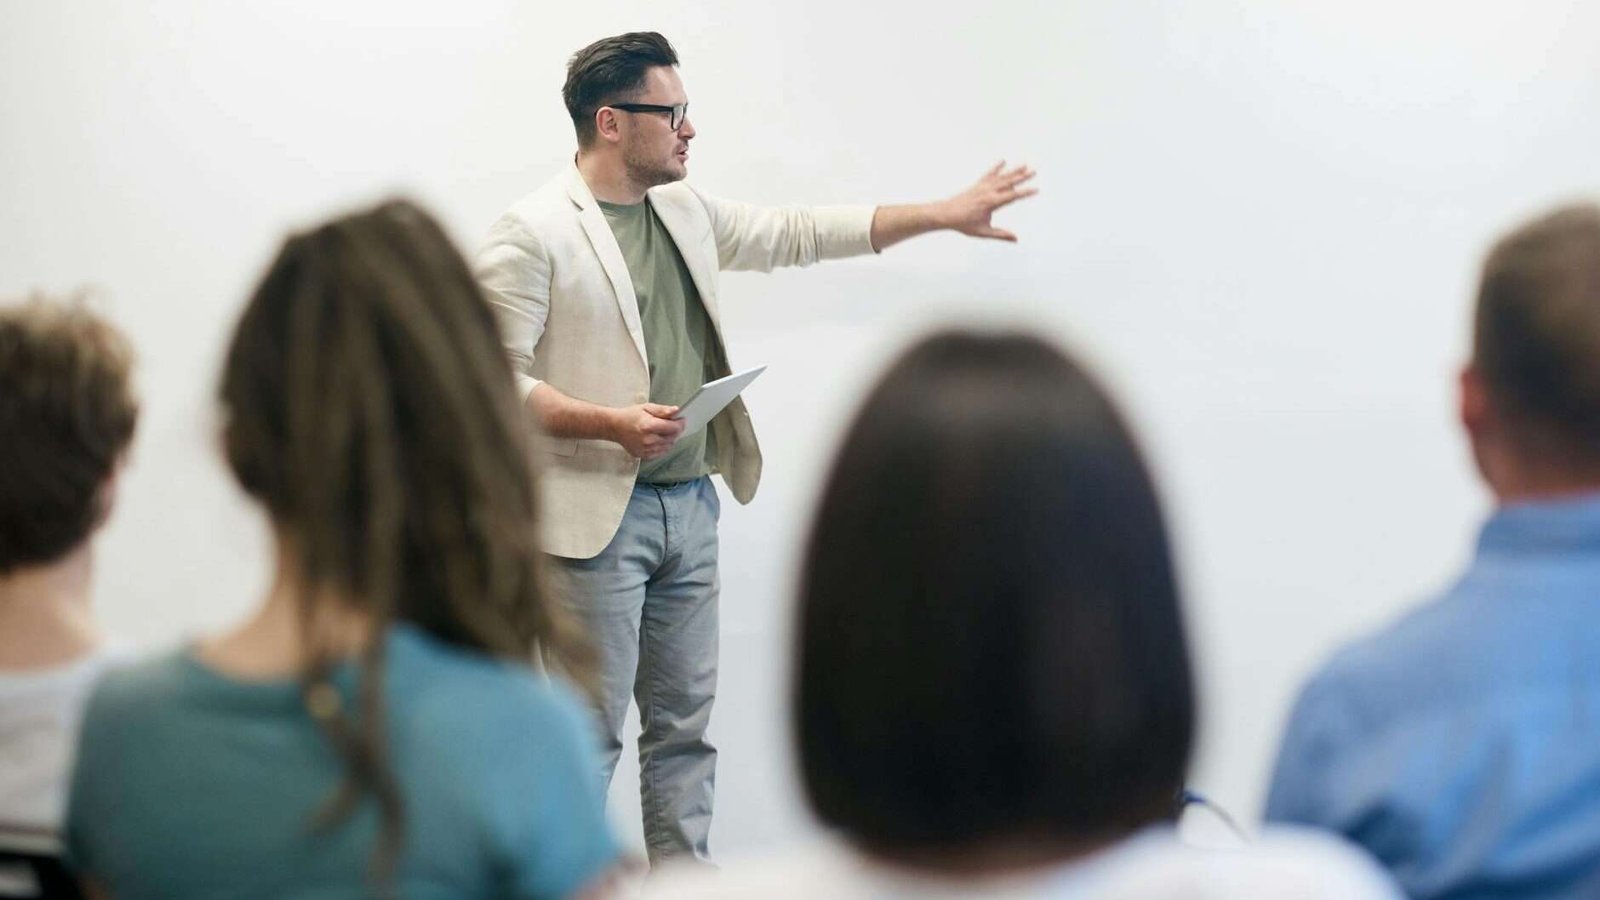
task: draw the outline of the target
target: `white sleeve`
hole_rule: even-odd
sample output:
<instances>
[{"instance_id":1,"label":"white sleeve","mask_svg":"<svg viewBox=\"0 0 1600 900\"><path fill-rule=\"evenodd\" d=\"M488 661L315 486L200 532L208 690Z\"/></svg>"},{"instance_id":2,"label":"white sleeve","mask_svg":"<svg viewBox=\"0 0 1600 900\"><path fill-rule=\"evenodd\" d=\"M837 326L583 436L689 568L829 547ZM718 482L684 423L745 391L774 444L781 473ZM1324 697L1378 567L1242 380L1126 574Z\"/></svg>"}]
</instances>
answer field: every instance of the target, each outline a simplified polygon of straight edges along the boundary
<instances>
[{"instance_id":1,"label":"white sleeve","mask_svg":"<svg viewBox=\"0 0 1600 900\"><path fill-rule=\"evenodd\" d=\"M725 270L750 270L766 272L778 267L810 265L818 261L874 253L870 238L871 225L876 206L768 207L722 200L690 187L709 215L720 267Z\"/></svg>"},{"instance_id":2,"label":"white sleeve","mask_svg":"<svg viewBox=\"0 0 1600 900\"><path fill-rule=\"evenodd\" d=\"M542 335L549 311L551 274L550 260L542 244L517 218L506 214L495 223L475 259L475 273L497 318L504 347L512 368L520 399L524 402L539 381L531 375L534 348Z\"/></svg>"}]
</instances>

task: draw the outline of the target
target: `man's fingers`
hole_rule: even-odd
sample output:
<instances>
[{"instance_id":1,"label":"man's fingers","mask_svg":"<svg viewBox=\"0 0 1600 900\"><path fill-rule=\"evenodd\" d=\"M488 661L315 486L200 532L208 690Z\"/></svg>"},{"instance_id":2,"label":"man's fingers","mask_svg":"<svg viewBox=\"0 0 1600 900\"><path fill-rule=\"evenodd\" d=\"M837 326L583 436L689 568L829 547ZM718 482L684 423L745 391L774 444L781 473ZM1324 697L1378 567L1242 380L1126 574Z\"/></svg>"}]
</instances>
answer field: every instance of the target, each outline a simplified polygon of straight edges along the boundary
<instances>
[{"instance_id":1,"label":"man's fingers","mask_svg":"<svg viewBox=\"0 0 1600 900\"><path fill-rule=\"evenodd\" d=\"M667 418L676 413L680 407L650 403L642 404L643 409L650 414L659 418Z\"/></svg>"},{"instance_id":2,"label":"man's fingers","mask_svg":"<svg viewBox=\"0 0 1600 900\"><path fill-rule=\"evenodd\" d=\"M1032 179L1036 175L1035 171L1023 166L1007 174L1004 179L1007 185L1012 187Z\"/></svg>"},{"instance_id":3,"label":"man's fingers","mask_svg":"<svg viewBox=\"0 0 1600 900\"><path fill-rule=\"evenodd\" d=\"M1036 175L1036 171L1026 165L1019 165L1009 170L1005 170L1005 162L1002 160L984 174L979 180L979 184L990 183L997 183L1001 186L1008 186L1030 179Z\"/></svg>"},{"instance_id":4,"label":"man's fingers","mask_svg":"<svg viewBox=\"0 0 1600 900\"><path fill-rule=\"evenodd\" d=\"M1015 243L1018 240L1015 234L1006 230L995 228L986 228L977 232L978 236Z\"/></svg>"},{"instance_id":5,"label":"man's fingers","mask_svg":"<svg viewBox=\"0 0 1600 900\"><path fill-rule=\"evenodd\" d=\"M658 458L670 452L676 444L677 435L653 438L646 441L641 448L640 458L646 460Z\"/></svg>"},{"instance_id":6,"label":"man's fingers","mask_svg":"<svg viewBox=\"0 0 1600 900\"><path fill-rule=\"evenodd\" d=\"M1010 204L1018 200L1033 196L1038 193L1038 188L1026 188L1019 190L1014 190L1007 192L1002 192L1002 196L998 200L994 208L999 208Z\"/></svg>"},{"instance_id":7,"label":"man's fingers","mask_svg":"<svg viewBox=\"0 0 1600 900\"><path fill-rule=\"evenodd\" d=\"M685 423L681 420L674 420L662 418L649 418L640 423L640 430L651 435L676 437L685 427Z\"/></svg>"},{"instance_id":8,"label":"man's fingers","mask_svg":"<svg viewBox=\"0 0 1600 900\"><path fill-rule=\"evenodd\" d=\"M1003 188L1033 178L1036 172L1026 165L1021 165L1009 170L1004 170L1002 165L985 174L981 181Z\"/></svg>"},{"instance_id":9,"label":"man's fingers","mask_svg":"<svg viewBox=\"0 0 1600 900\"><path fill-rule=\"evenodd\" d=\"M675 444L675 439L658 439L645 442L640 449L640 459L655 459L667 454Z\"/></svg>"}]
</instances>

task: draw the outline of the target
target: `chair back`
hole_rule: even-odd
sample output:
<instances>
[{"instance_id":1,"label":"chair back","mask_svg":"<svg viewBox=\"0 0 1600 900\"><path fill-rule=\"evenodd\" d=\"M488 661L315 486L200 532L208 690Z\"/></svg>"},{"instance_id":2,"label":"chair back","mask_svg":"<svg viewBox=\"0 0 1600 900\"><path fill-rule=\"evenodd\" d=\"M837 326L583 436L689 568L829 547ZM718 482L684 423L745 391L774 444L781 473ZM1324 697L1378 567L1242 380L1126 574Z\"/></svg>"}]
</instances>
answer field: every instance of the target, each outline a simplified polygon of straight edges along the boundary
<instances>
[{"instance_id":1,"label":"chair back","mask_svg":"<svg viewBox=\"0 0 1600 900\"><path fill-rule=\"evenodd\" d=\"M75 878L62 860L62 846L58 837L49 830L0 823L0 900L32 900L46 898L50 900L83 900Z\"/></svg>"}]
</instances>

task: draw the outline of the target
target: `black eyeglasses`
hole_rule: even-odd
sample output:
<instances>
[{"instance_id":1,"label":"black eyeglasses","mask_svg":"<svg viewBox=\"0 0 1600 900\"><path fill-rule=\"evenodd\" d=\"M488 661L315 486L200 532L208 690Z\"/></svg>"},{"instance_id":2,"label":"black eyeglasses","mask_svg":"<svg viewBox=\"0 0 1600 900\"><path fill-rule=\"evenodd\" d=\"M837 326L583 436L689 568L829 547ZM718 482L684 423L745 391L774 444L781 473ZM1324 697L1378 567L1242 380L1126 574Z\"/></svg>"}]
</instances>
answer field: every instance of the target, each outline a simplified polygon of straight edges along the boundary
<instances>
[{"instance_id":1,"label":"black eyeglasses","mask_svg":"<svg viewBox=\"0 0 1600 900\"><path fill-rule=\"evenodd\" d=\"M688 103L678 104L670 106L666 105L631 103L608 104L612 108L630 112L644 112L667 113L669 117L669 127L674 131L679 130L686 118Z\"/></svg>"}]
</instances>

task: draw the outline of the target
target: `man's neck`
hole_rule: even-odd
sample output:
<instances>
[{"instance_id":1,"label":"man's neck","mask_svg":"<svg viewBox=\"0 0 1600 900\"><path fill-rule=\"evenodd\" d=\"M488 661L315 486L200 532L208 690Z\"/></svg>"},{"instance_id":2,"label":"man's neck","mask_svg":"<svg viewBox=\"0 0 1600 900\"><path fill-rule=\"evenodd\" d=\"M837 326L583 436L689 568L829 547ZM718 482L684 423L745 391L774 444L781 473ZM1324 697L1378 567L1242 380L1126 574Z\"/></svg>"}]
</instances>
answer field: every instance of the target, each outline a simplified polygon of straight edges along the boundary
<instances>
[{"instance_id":1,"label":"man's neck","mask_svg":"<svg viewBox=\"0 0 1600 900\"><path fill-rule=\"evenodd\" d=\"M580 150L576 158L576 165L591 193L597 200L620 205L634 205L644 201L647 187L636 182L630 177L621 159L611 154L584 151Z\"/></svg>"},{"instance_id":2,"label":"man's neck","mask_svg":"<svg viewBox=\"0 0 1600 900\"><path fill-rule=\"evenodd\" d=\"M1546 456L1541 457L1505 450L1480 445L1477 449L1480 470L1492 492L1498 505L1510 505L1557 502L1600 493L1600 470L1590 466L1575 466Z\"/></svg>"},{"instance_id":3,"label":"man's neck","mask_svg":"<svg viewBox=\"0 0 1600 900\"><path fill-rule=\"evenodd\" d=\"M1497 504L1502 506L1541 503L1550 503L1577 499L1582 497L1600 495L1600 480L1595 481L1554 483L1522 483L1510 488L1493 487L1493 491Z\"/></svg>"},{"instance_id":4,"label":"man's neck","mask_svg":"<svg viewBox=\"0 0 1600 900\"><path fill-rule=\"evenodd\" d=\"M20 671L64 665L91 652L103 643L103 635L94 621L89 604L92 569L92 555L87 542L56 562L19 569L0 577L0 671Z\"/></svg>"}]
</instances>

